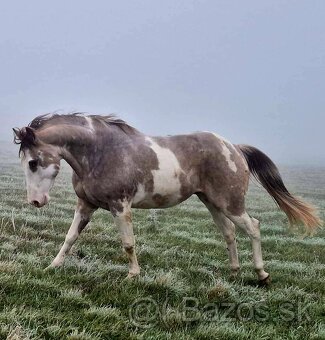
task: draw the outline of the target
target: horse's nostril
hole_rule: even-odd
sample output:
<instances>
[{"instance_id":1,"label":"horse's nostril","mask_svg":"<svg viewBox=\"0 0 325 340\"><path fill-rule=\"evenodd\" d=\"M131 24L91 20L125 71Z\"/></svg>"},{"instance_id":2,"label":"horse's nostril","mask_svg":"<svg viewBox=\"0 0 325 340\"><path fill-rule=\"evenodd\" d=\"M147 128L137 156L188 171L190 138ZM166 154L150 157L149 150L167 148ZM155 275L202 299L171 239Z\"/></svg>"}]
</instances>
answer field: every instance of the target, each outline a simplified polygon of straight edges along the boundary
<instances>
[{"instance_id":1,"label":"horse's nostril","mask_svg":"<svg viewBox=\"0 0 325 340\"><path fill-rule=\"evenodd\" d=\"M32 203L35 207L39 207L40 205L41 204L37 201L36 200L32 201Z\"/></svg>"}]
</instances>

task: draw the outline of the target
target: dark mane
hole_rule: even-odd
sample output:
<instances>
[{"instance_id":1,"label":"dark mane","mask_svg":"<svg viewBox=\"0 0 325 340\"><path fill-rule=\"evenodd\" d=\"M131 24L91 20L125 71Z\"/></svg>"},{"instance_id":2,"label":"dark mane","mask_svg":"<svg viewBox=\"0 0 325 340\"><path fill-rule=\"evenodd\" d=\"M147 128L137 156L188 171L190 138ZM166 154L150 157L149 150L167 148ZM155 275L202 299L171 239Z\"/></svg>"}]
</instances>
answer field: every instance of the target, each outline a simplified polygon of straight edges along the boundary
<instances>
[{"instance_id":1,"label":"dark mane","mask_svg":"<svg viewBox=\"0 0 325 340\"><path fill-rule=\"evenodd\" d=\"M19 155L24 152L24 150L30 147L36 143L36 139L34 131L40 130L49 126L62 125L74 125L85 126L85 118L90 118L93 120L108 126L114 126L121 130L127 135L137 135L141 133L133 127L129 125L123 120L118 118L113 114L103 116L99 115L90 115L80 112L75 112L67 114L62 114L50 113L41 115L33 119L28 125L28 126L21 129L15 128L14 131L14 143L20 145Z\"/></svg>"},{"instance_id":2,"label":"dark mane","mask_svg":"<svg viewBox=\"0 0 325 340\"><path fill-rule=\"evenodd\" d=\"M28 126L35 130L39 130L48 125L70 124L75 125L80 125L84 123L84 118L88 117L99 122L104 123L108 125L116 126L121 129L124 133L129 134L138 134L139 131L125 122L124 120L120 119L113 114L103 116L99 115L89 115L82 112L76 112L68 114L62 114L50 113L38 116L30 122Z\"/></svg>"}]
</instances>

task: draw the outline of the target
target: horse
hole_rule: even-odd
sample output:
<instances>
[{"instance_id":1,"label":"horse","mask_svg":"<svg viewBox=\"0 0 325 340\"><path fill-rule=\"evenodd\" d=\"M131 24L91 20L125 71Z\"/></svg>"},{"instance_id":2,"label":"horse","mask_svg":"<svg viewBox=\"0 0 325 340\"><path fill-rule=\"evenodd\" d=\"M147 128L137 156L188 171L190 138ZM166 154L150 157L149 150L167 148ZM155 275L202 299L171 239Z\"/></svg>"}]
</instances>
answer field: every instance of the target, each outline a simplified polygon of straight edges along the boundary
<instances>
[{"instance_id":1,"label":"horse","mask_svg":"<svg viewBox=\"0 0 325 340\"><path fill-rule=\"evenodd\" d=\"M314 207L293 196L286 188L276 166L270 158L257 148L246 145L235 145L215 133L205 132L159 137L147 136L114 115L103 116L80 113L70 114L49 114L38 116L27 126L20 129L14 128L14 142L20 145L19 153L26 180L28 202L39 209L49 202L49 193L60 170L60 160L65 160L73 169L72 184L78 198L73 221L66 235L64 243L49 268L61 266L70 249L89 222L94 212L99 208L110 211L117 226L124 250L128 258L128 278L139 276L140 268L137 260L132 220L131 208L150 209L166 208L174 206L184 201L194 194L203 202L211 214L215 224L219 227L227 245L229 256L231 275L235 276L240 269L235 234L235 227L241 228L251 239L254 266L260 284L270 284L270 275L264 269L261 245L260 222L246 212L245 201L250 175L254 176L272 197L280 209L284 211L291 224L302 223L308 232L313 232L322 222L317 215Z\"/></svg>"}]
</instances>

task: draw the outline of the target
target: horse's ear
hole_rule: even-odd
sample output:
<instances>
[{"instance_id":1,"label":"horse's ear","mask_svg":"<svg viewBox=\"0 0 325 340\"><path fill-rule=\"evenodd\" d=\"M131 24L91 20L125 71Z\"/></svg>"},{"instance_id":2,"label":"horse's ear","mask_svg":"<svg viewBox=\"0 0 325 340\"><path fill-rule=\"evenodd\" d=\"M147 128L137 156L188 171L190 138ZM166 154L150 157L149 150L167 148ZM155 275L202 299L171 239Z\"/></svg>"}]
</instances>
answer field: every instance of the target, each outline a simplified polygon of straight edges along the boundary
<instances>
[{"instance_id":1,"label":"horse's ear","mask_svg":"<svg viewBox=\"0 0 325 340\"><path fill-rule=\"evenodd\" d=\"M14 137L14 143L17 144L21 144L21 129L17 128L13 128L12 131L13 129Z\"/></svg>"},{"instance_id":2,"label":"horse's ear","mask_svg":"<svg viewBox=\"0 0 325 340\"><path fill-rule=\"evenodd\" d=\"M14 136L14 141L17 141L15 140L20 138L20 129L16 128L11 129L13 130Z\"/></svg>"},{"instance_id":3,"label":"horse's ear","mask_svg":"<svg viewBox=\"0 0 325 340\"><path fill-rule=\"evenodd\" d=\"M35 130L30 127L24 127L21 129L15 128L13 129L14 135L14 143L23 145L26 147L28 147L36 144L36 136L34 131Z\"/></svg>"}]
</instances>

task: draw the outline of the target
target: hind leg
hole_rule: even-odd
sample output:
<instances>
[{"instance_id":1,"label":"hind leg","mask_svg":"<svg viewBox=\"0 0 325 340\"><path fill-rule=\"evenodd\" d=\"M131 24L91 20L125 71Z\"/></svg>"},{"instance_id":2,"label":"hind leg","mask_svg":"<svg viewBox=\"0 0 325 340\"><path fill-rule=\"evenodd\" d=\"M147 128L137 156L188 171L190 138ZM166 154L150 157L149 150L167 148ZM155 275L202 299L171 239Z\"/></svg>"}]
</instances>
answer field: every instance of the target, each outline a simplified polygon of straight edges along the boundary
<instances>
[{"instance_id":1,"label":"hind leg","mask_svg":"<svg viewBox=\"0 0 325 340\"><path fill-rule=\"evenodd\" d=\"M209 209L212 215L213 219L215 223L220 229L226 242L229 258L231 271L231 275L234 277L237 275L240 267L239 263L237 247L237 244L235 236L235 225L221 212L214 208L213 211Z\"/></svg>"},{"instance_id":2,"label":"hind leg","mask_svg":"<svg viewBox=\"0 0 325 340\"><path fill-rule=\"evenodd\" d=\"M269 279L269 274L264 271L264 266L262 257L261 242L259 222L257 219L251 217L245 212L239 216L231 214L228 211L227 217L236 225L247 233L251 240L252 246L254 266L258 276L260 283L266 283Z\"/></svg>"},{"instance_id":3,"label":"hind leg","mask_svg":"<svg viewBox=\"0 0 325 340\"><path fill-rule=\"evenodd\" d=\"M240 268L239 263L238 255L237 246L235 235L235 225L226 217L224 213L219 210L221 209L216 208L212 203L208 201L206 197L202 195L198 195L201 200L206 206L210 212L216 225L218 226L226 242L229 257L230 265L232 276L236 276Z\"/></svg>"}]
</instances>

